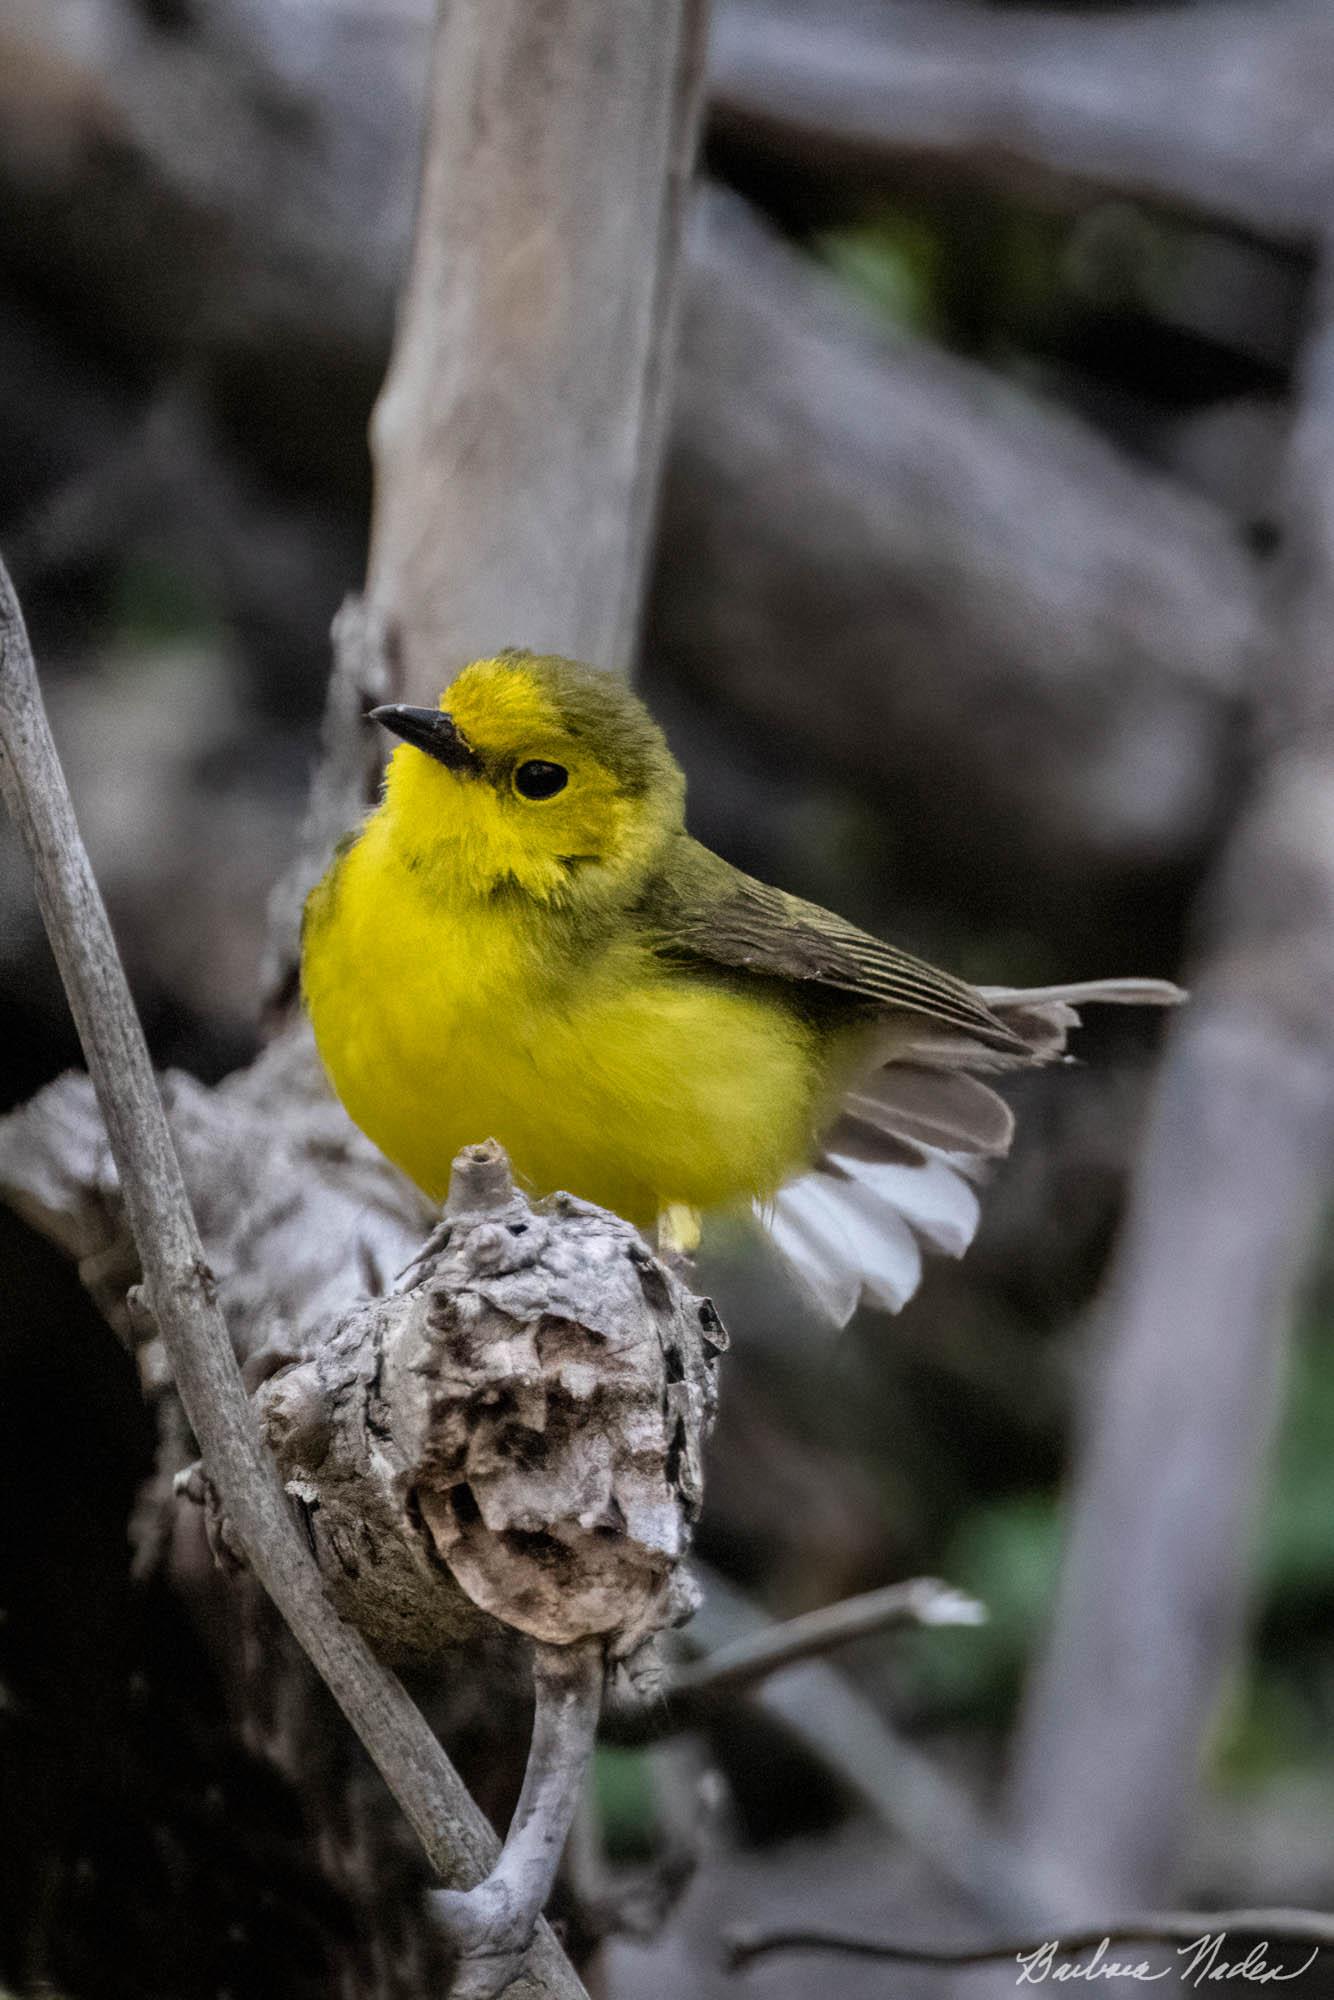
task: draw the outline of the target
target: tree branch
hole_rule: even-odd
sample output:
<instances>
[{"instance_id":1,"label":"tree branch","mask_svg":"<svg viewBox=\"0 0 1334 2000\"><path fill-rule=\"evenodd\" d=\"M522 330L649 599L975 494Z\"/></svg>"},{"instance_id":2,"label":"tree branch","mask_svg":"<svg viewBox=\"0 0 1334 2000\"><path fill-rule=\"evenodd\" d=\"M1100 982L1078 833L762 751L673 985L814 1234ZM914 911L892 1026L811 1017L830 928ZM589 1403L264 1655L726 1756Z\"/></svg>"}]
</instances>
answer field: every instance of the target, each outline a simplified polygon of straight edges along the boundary
<instances>
[{"instance_id":1,"label":"tree branch","mask_svg":"<svg viewBox=\"0 0 1334 2000\"><path fill-rule=\"evenodd\" d=\"M571 1646L537 1646L534 1657L535 1719L525 1779L500 1858L484 1882L467 1891L441 1891L435 1900L450 1932L465 1955L451 2000L493 2000L511 1981L549 1895L584 1786L596 1736L604 1678L604 1649L599 1640L586 1640Z\"/></svg>"},{"instance_id":2,"label":"tree branch","mask_svg":"<svg viewBox=\"0 0 1334 2000\"><path fill-rule=\"evenodd\" d=\"M816 1759L858 1806L919 1854L936 1874L1000 1920L1038 1921L1050 1902L1049 1887L982 1820L965 1792L935 1762L898 1734L873 1705L836 1668L817 1658L793 1662L785 1673L752 1684L746 1697L769 1724ZM704 1597L690 1628L690 1641L715 1653L759 1641L773 1629L772 1622L717 1573L696 1566Z\"/></svg>"},{"instance_id":3,"label":"tree branch","mask_svg":"<svg viewBox=\"0 0 1334 2000\"><path fill-rule=\"evenodd\" d=\"M1054 1626L1029 1696L1012 1788L1012 1814L1024 1846L1065 1878L1067 1904L1077 1911L1095 1896L1135 1903L1161 1891L1175 1864L1198 1771L1201 1744L1245 1624L1252 1522L1270 1448L1297 1292L1313 1250L1334 1162L1334 877L1334 751L1328 690L1329 637L1334 601L1334 242L1327 250L1286 470L1285 551L1259 695L1264 738L1245 809L1205 891L1195 1000L1174 1023L1100 1317L1101 1364L1092 1380Z\"/></svg>"},{"instance_id":4,"label":"tree branch","mask_svg":"<svg viewBox=\"0 0 1334 2000\"><path fill-rule=\"evenodd\" d=\"M769 1677L865 1638L905 1625L968 1626L985 1622L985 1608L975 1600L933 1578L917 1578L855 1596L781 1623L759 1626L718 1646L700 1658L677 1667L651 1706L621 1707L608 1717L617 1742L654 1740L705 1719L720 1699L743 1692Z\"/></svg>"},{"instance_id":5,"label":"tree branch","mask_svg":"<svg viewBox=\"0 0 1334 2000\"><path fill-rule=\"evenodd\" d=\"M1310 1945L1318 1949L1334 1949L1334 1917L1300 1908L1281 1908L1169 1913L1062 1927L1058 1937L1024 1934L959 1946L919 1944L811 1926L755 1931L736 1930L728 1940L727 1960L735 1971L776 1953L794 1951L828 1952L896 1963L961 1967L1012 1958L1030 1958L1055 1945L1056 1959L1116 1942L1158 1943L1187 1946L1235 1933L1281 1944Z\"/></svg>"},{"instance_id":6,"label":"tree branch","mask_svg":"<svg viewBox=\"0 0 1334 2000\"><path fill-rule=\"evenodd\" d=\"M431 88L430 128L414 251L389 373L371 424L376 491L367 594L371 606L402 639L406 699L431 701L460 665L509 643L565 653L623 671L634 641L668 375L682 204L699 115L705 0L548 0L452 0L442 13Z\"/></svg>"},{"instance_id":7,"label":"tree branch","mask_svg":"<svg viewBox=\"0 0 1334 2000\"><path fill-rule=\"evenodd\" d=\"M262 1014L276 1021L297 997L300 925L305 902L327 867L339 840L358 823L372 799L384 759L379 733L362 722L370 709L397 696L397 663L382 625L364 599L350 595L333 621L331 635L333 655L321 728L320 751L293 860L270 894L265 949L259 975Z\"/></svg>"},{"instance_id":8,"label":"tree branch","mask_svg":"<svg viewBox=\"0 0 1334 2000\"><path fill-rule=\"evenodd\" d=\"M976 1626L986 1621L986 1610L978 1601L933 1578L917 1578L849 1598L720 1646L705 1657L678 1670L669 1695L709 1699L750 1686L758 1680L861 1639L900 1626Z\"/></svg>"},{"instance_id":9,"label":"tree branch","mask_svg":"<svg viewBox=\"0 0 1334 2000\"><path fill-rule=\"evenodd\" d=\"M780 732L894 800L907 837L939 868L939 855L1005 853L1008 871L1066 880L1086 898L1099 870L1162 866L1200 851L1218 820L1234 708L1246 691L1260 621L1256 578L1231 524L1209 504L1136 465L1079 420L926 343L888 333L782 244L736 199L714 194L694 220L673 432L646 654L764 728ZM969 794L968 833L961 836L960 788Z\"/></svg>"},{"instance_id":10,"label":"tree branch","mask_svg":"<svg viewBox=\"0 0 1334 2000\"><path fill-rule=\"evenodd\" d=\"M859 7L849 0L797 10L774 0L738 0L721 14L712 48L711 100L715 129L812 164L877 171L898 182L915 168L951 171L1011 188L1022 197L1085 203L1112 195L1137 196L1281 238L1317 240L1323 229L1334 153L1325 112L1334 27L1321 5L1166 7L1120 16L1027 8L995 12L973 5Z\"/></svg>"},{"instance_id":11,"label":"tree branch","mask_svg":"<svg viewBox=\"0 0 1334 2000\"><path fill-rule=\"evenodd\" d=\"M6 569L0 565L0 787L31 861L42 911L94 1083L139 1255L147 1297L167 1349L176 1384L231 1526L251 1565L350 1720L446 1883L469 1887L492 1867L499 1848L494 1834L401 1685L330 1605L313 1560L295 1528L275 1467L261 1446L188 1200L145 1045L47 724L22 615ZM537 1935L524 1966L531 1993L580 2000L584 1989L546 1929Z\"/></svg>"}]
</instances>

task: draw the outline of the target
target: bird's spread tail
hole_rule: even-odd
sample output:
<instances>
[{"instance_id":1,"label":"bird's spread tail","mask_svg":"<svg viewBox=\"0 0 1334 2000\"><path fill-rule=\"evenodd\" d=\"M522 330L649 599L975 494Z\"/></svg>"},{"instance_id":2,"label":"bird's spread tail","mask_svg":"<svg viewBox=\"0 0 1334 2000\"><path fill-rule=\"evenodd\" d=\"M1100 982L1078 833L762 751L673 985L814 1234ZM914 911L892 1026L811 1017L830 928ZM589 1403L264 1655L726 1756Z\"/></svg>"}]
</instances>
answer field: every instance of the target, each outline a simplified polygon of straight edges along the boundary
<instances>
[{"instance_id":1,"label":"bird's spread tail","mask_svg":"<svg viewBox=\"0 0 1334 2000\"><path fill-rule=\"evenodd\" d=\"M781 1255L835 1326L843 1326L863 1302L893 1313L914 1294L921 1279L923 1247L959 1257L971 1242L978 1221L978 1200L961 1157L920 1146L911 1161L875 1163L826 1154L819 1165L786 1185L760 1215Z\"/></svg>"},{"instance_id":2,"label":"bird's spread tail","mask_svg":"<svg viewBox=\"0 0 1334 2000\"><path fill-rule=\"evenodd\" d=\"M975 1184L990 1161L1007 1153L1013 1132L1013 1115L997 1093L968 1072L1043 1064L1063 1055L1068 1031L1079 1024L1078 1007L1091 1003L1173 1005L1184 996L1166 981L1124 979L1031 989L982 989L981 998L1020 1044L1012 1053L924 1020L919 1034L896 1029L896 1057L861 1081L845 1100L814 1165L756 1211L780 1254L835 1325L844 1326L862 1302L890 1311L899 1311L919 1286L924 1250L960 1257L973 1239L980 1214Z\"/></svg>"}]
</instances>

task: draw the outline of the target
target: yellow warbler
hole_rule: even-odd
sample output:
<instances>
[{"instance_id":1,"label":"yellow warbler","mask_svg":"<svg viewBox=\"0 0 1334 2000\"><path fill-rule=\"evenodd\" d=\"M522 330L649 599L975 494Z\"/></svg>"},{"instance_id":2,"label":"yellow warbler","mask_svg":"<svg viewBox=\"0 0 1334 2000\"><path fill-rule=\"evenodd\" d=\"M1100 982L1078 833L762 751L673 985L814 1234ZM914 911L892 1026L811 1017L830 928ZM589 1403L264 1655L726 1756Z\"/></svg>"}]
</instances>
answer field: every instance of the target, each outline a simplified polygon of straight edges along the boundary
<instances>
[{"instance_id":1,"label":"yellow warbler","mask_svg":"<svg viewBox=\"0 0 1334 2000\"><path fill-rule=\"evenodd\" d=\"M976 1228L975 1168L1008 1148L1013 1123L1006 1104L972 1074L1043 1062L1060 1053L1080 1001L1168 1003L1181 996L1165 981L1123 980L1029 991L973 988L815 906L744 875L686 834L683 775L644 705L620 681L569 660L511 651L467 667L436 709L391 705L374 716L398 737L380 804L342 848L306 906L302 986L324 1065L352 1120L432 1198L441 1199L458 1148L493 1135L533 1193L565 1188L690 1247L700 1212L752 1202L779 1248L838 1323L863 1299L896 1310L918 1284L922 1244L960 1255Z\"/></svg>"}]
</instances>

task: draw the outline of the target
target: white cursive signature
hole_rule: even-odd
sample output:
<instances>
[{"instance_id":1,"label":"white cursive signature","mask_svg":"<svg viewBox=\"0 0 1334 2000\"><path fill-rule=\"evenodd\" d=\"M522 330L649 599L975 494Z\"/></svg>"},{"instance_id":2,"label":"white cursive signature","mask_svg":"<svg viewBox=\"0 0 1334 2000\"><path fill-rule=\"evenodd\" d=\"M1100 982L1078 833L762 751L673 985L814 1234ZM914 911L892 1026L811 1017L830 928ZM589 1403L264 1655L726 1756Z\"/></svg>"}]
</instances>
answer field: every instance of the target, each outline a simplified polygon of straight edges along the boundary
<instances>
[{"instance_id":1,"label":"white cursive signature","mask_svg":"<svg viewBox=\"0 0 1334 2000\"><path fill-rule=\"evenodd\" d=\"M1145 1959L1135 1962L1118 1960L1108 1956L1111 1946L1111 1939L1103 1938L1088 1959L1064 1959L1059 1939L1047 1941L1031 1954L1015 1954L1020 1969L1016 1984L1041 1983L1049 1979L1058 1981L1124 1978L1151 1981L1165 1977L1171 1968L1154 1971Z\"/></svg>"},{"instance_id":2,"label":"white cursive signature","mask_svg":"<svg viewBox=\"0 0 1334 2000\"><path fill-rule=\"evenodd\" d=\"M1203 1936L1191 1944L1178 1948L1178 1956L1184 1959L1180 1977L1197 1987L1204 1983L1236 1979L1259 1984L1281 1983L1301 1977L1318 1957L1319 1947L1313 1948L1305 1962L1295 1969L1286 1970L1279 1964L1270 1964L1266 1958L1268 1940L1258 1941L1244 1958L1228 1961L1223 1955L1227 1942L1226 1932Z\"/></svg>"},{"instance_id":3,"label":"white cursive signature","mask_svg":"<svg viewBox=\"0 0 1334 2000\"><path fill-rule=\"evenodd\" d=\"M1226 1958L1227 1934L1206 1934L1177 1948L1176 1957L1182 1962L1176 1972L1177 1979L1194 1987L1233 1980L1265 1985L1289 1982L1302 1976L1314 1963L1320 1947L1314 1947L1302 1965L1290 1969L1267 1960L1268 1940L1258 1941L1243 1958ZM1059 1939L1046 1941L1029 1954L1016 1954L1017 1985L1070 1981L1126 1979L1150 1983L1172 1975L1172 1966L1153 1967L1147 1959L1125 1960L1110 1957L1111 1939L1103 1938L1088 1957L1066 1957Z\"/></svg>"}]
</instances>

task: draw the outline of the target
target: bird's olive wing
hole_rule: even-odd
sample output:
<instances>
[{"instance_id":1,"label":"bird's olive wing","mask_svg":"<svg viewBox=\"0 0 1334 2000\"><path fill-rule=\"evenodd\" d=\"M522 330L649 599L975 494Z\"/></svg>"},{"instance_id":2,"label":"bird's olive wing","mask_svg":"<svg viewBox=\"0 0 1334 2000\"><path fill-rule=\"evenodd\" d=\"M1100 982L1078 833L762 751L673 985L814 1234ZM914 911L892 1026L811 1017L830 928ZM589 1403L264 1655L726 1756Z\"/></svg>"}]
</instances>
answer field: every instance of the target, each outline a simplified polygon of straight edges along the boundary
<instances>
[{"instance_id":1,"label":"bird's olive wing","mask_svg":"<svg viewBox=\"0 0 1334 2000\"><path fill-rule=\"evenodd\" d=\"M995 1049L1018 1052L1025 1046L971 986L875 938L831 912L744 875L692 843L693 855L679 854L647 892L641 911L659 954L784 983L866 1007L919 1014Z\"/></svg>"}]
</instances>

